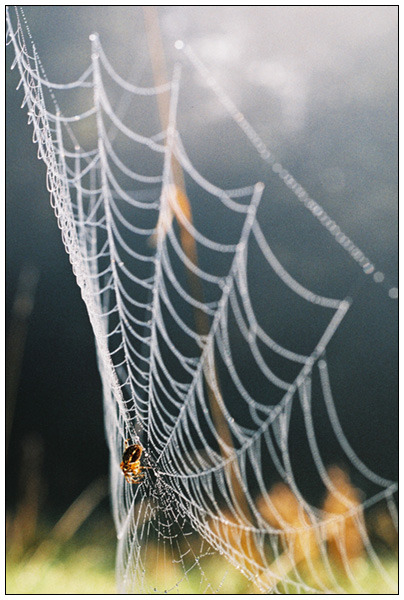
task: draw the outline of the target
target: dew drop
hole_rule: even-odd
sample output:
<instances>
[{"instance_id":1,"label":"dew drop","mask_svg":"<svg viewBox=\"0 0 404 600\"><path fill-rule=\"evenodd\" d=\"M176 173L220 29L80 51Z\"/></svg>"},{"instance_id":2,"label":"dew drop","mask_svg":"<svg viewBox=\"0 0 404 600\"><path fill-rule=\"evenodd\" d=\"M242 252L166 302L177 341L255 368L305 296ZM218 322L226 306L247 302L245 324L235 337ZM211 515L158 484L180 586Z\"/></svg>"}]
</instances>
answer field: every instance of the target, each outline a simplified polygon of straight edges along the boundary
<instances>
[{"instance_id":1,"label":"dew drop","mask_svg":"<svg viewBox=\"0 0 404 600\"><path fill-rule=\"evenodd\" d=\"M374 272L373 278L376 283L379 283L383 281L385 277L383 273L378 271L375 274Z\"/></svg>"}]
</instances>

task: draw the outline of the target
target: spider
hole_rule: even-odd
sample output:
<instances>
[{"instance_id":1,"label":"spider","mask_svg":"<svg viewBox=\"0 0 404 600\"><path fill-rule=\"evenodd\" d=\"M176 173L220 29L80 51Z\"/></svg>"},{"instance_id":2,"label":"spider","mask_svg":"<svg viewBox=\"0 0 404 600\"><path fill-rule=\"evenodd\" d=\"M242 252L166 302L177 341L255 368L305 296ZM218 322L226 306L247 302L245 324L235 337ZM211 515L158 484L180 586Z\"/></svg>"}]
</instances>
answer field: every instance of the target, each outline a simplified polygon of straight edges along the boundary
<instances>
[{"instance_id":1,"label":"spider","mask_svg":"<svg viewBox=\"0 0 404 600\"><path fill-rule=\"evenodd\" d=\"M150 469L151 467L140 466L140 459L144 448L137 444L129 445L129 440L125 440L125 447L120 466L127 482L132 483L140 483L145 474L141 471L144 469Z\"/></svg>"}]
</instances>

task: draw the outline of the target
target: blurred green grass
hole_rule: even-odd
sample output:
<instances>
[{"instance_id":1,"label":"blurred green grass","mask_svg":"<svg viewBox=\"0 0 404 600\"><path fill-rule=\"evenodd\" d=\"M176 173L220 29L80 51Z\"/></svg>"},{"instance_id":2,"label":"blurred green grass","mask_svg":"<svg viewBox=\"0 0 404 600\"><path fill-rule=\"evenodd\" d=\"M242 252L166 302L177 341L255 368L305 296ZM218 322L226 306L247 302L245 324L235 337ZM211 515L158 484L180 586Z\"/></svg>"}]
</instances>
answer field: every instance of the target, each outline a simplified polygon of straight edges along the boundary
<instances>
[{"instance_id":1,"label":"blurred green grass","mask_svg":"<svg viewBox=\"0 0 404 600\"><path fill-rule=\"evenodd\" d=\"M115 594L116 590L114 569L110 565L103 549L93 545L89 545L78 549L63 559L51 560L53 559L31 561L27 564L23 561L7 560L6 573L6 594Z\"/></svg>"},{"instance_id":2,"label":"blurred green grass","mask_svg":"<svg viewBox=\"0 0 404 600\"><path fill-rule=\"evenodd\" d=\"M113 594L117 592L115 580L115 533L112 519L106 514L97 514L70 539L63 543L53 539L50 525L40 525L36 535L27 548L19 548L14 539L10 539L6 556L6 594Z\"/></svg>"},{"instance_id":3,"label":"blurred green grass","mask_svg":"<svg viewBox=\"0 0 404 600\"><path fill-rule=\"evenodd\" d=\"M114 549L111 543L105 545L105 540L91 539L91 543L82 544L76 541L61 553L58 558L46 557L39 557L35 560L21 560L7 559L6 576L6 594L117 594L114 569ZM240 573L228 565L227 561L219 556L205 565L204 571L210 586L206 590L208 594L213 590L223 594L249 594L258 592ZM344 575L339 582L346 593L358 594L360 589L369 594L397 594L397 586L388 585L377 569L364 562L355 573L356 588ZM200 572L194 570L187 582L177 585L174 581L180 581L183 575L173 569L172 573L152 580L152 572L146 579L149 589L161 593L164 589L170 593L195 594L201 592L200 583ZM391 560L382 564L393 580L397 582L397 562ZM284 591L280 585L279 592L288 594L299 593L298 588L294 589L289 585Z\"/></svg>"},{"instance_id":4,"label":"blurred green grass","mask_svg":"<svg viewBox=\"0 0 404 600\"><path fill-rule=\"evenodd\" d=\"M116 533L109 510L107 481L101 479L93 481L55 523L33 508L32 498L21 502L15 513L7 515L6 576L6 594L117 594L115 575ZM201 553L201 539L195 538L195 556L200 556L200 569L196 567L192 552L190 564L180 563L169 557L162 561L163 554L154 539L149 540L141 592L196 594L203 592L225 594L258 594L258 589L223 557L217 554ZM355 594L397 594L398 566L395 552L385 544L379 553L381 570L363 556L350 563L351 574L333 567L335 578L342 591ZM298 576L310 587L318 589L320 580L328 588L331 584L320 562L315 565L316 582L312 573L301 564ZM287 585L278 584L278 593L289 594L303 593L300 585L291 582ZM381 573L384 568L387 578Z\"/></svg>"},{"instance_id":5,"label":"blurred green grass","mask_svg":"<svg viewBox=\"0 0 404 600\"><path fill-rule=\"evenodd\" d=\"M113 524L109 514L94 514L72 538L62 544L53 541L50 527L38 527L37 539L21 554L10 543L6 558L6 594L117 594L115 579L115 534ZM150 593L167 591L167 593L197 594L205 589L205 593L234 594L253 594L259 592L242 574L228 563L224 557L216 555L207 558L203 563L203 569L206 580L201 586L201 571L193 568L185 579L181 565L172 563L168 571L151 564L145 575L144 586ZM346 593L359 593L378 594L397 594L398 565L396 558L385 556L382 560L382 564L392 580L392 584L388 585L378 569L368 561L362 559L355 565L354 574L355 585L343 573L336 579ZM302 593L301 589L290 584L283 589L281 584L278 591L285 594ZM309 575L301 573L306 582L315 586ZM156 545L155 552L151 551L151 556L158 554Z\"/></svg>"},{"instance_id":6,"label":"blurred green grass","mask_svg":"<svg viewBox=\"0 0 404 600\"><path fill-rule=\"evenodd\" d=\"M55 518L50 516L49 509L39 508L39 481L27 479L23 495L14 510L7 513L6 524L6 594L39 594L116 593L115 576L115 560L116 534L109 507L107 481L103 478L93 481L63 513Z\"/></svg>"}]
</instances>

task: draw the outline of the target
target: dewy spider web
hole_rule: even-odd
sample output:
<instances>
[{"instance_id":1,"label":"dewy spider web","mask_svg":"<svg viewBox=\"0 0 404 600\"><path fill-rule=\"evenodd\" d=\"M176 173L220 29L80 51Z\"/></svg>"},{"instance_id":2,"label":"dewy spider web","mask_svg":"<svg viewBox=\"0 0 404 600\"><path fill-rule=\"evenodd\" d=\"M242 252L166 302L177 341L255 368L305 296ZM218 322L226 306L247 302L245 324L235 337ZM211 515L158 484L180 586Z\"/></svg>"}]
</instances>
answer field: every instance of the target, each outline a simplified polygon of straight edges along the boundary
<instances>
[{"instance_id":1,"label":"dewy spider web","mask_svg":"<svg viewBox=\"0 0 404 600\"><path fill-rule=\"evenodd\" d=\"M250 581L250 590L277 593L367 591L357 569L369 564L393 590L394 584L368 535L366 514L378 505L390 527L396 527L395 483L378 475L360 460L343 431L332 393L326 350L351 306L352 298L329 298L308 289L294 278L277 259L258 215L265 185L254 182L242 188L223 190L207 180L192 164L176 121L181 74L178 64L169 85L142 89L120 78L108 61L97 35L92 35L92 64L77 81L64 85L48 83L21 8L11 17L7 12L8 40L13 46L28 112L40 158L46 163L48 190L95 335L99 368L103 383L106 433L111 455L111 492L118 539L117 582L122 592L200 591L209 593L230 590L240 573ZM369 277L376 268L286 170L275 160L260 138L189 48L177 42L188 58L270 168L325 227ZM313 321L305 352L283 345L271 337L264 309L252 281L257 268L268 274L268 281ZM125 121L125 115L138 100L152 112L156 95L165 95L169 107L168 122L162 131L147 136L136 132ZM370 491L363 497L340 468L326 465L320 432L326 421L350 468L351 476L367 483ZM127 484L119 468L126 438L144 447L143 464L152 467L139 485ZM301 468L313 472L322 502L311 499L306 489L291 435L297 420L305 426L305 448L311 461ZM89 102L78 115L64 116L55 95L59 90L69 93L88 88ZM134 171L125 161L129 146L147 155L148 173ZM203 204L190 203L175 174L179 165L187 188L203 199ZM116 113L109 96L109 85L120 88L125 94ZM228 568L219 569L214 559L219 554L227 558ZM212 215L227 226L219 228L208 215ZM375 281L384 279L379 271Z\"/></svg>"}]
</instances>

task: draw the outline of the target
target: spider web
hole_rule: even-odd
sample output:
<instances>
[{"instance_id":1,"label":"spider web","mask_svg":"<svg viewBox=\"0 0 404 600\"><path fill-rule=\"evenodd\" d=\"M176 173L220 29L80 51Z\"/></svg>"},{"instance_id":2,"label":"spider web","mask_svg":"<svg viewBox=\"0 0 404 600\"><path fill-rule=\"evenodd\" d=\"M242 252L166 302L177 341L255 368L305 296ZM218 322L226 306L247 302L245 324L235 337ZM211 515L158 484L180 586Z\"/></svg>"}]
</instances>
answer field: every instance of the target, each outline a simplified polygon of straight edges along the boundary
<instances>
[{"instance_id":1,"label":"spider web","mask_svg":"<svg viewBox=\"0 0 404 600\"><path fill-rule=\"evenodd\" d=\"M233 190L217 186L195 167L179 124L178 103L181 96L183 69L196 74L228 113L256 154L268 165L270 177L277 177L335 240L334 248L360 267L363 278L373 276L376 287L385 276L276 159L246 119L188 46L176 42L185 60L175 66L170 83L143 89L121 78L109 62L97 34L91 35L91 65L77 81L66 84L48 83L22 10L17 7L12 18L7 11L8 42L13 45L24 98L38 151L47 168L47 184L64 243L93 327L104 396L105 426L109 448L112 503L118 539L117 580L121 592L223 592L243 589L264 592L367 592L366 575L371 567L393 590L396 582L384 564L369 528L369 516L379 509L388 530L397 528L395 496L397 484L379 475L362 462L345 434L331 386L333 344L356 299L354 289L335 299L310 289L284 268L272 247L263 205L269 202L268 186L255 180ZM140 485L127 484L119 468L126 440L143 445L142 464L150 467ZM144 121L141 115L155 113L156 97L166 103L167 119L160 129L158 116ZM349 471L334 465L326 446L337 449ZM291 327L302 333L300 342L287 334ZM79 114L71 114L71 106L80 106ZM218 567L218 554L227 566ZM362 492L350 482L359 481ZM387 292L395 299L395 287Z\"/></svg>"}]
</instances>

